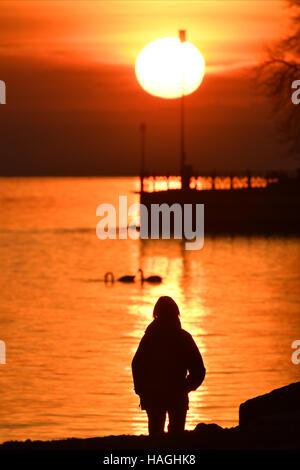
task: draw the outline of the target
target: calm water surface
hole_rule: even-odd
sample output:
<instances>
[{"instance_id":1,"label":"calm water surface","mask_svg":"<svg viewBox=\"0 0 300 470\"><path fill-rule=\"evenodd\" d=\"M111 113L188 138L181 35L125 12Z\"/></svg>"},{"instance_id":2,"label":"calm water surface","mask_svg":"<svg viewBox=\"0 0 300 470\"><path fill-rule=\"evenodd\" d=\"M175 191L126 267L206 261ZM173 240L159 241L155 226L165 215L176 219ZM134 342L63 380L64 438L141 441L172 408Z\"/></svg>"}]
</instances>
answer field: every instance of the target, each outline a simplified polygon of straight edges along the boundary
<instances>
[{"instance_id":1,"label":"calm water surface","mask_svg":"<svg viewBox=\"0 0 300 470\"><path fill-rule=\"evenodd\" d=\"M202 387L191 394L187 428L192 429L199 422L214 422L224 426L235 426L238 421L238 406L242 401L299 379L299 368L291 363L291 342L299 337L299 318L300 244L297 238L230 237L206 238L203 251L186 251L181 241L98 240L95 233L97 221L96 208L102 202L118 203L118 194L128 194L130 204L139 200L134 191L139 186L136 178L106 178L0 179L0 338L7 344L7 365L0 365L0 442L12 439L42 439L72 437L86 437L120 433L135 434L145 433L147 428L146 415L138 407L138 398L133 391L130 364L140 338L151 319L153 305L160 295L171 295L178 303L182 313L182 324L194 337L201 351L207 370L207 375ZM165 281L159 286L117 283L108 286L102 281L106 271L113 271L116 276L135 273L141 266L146 275L161 274Z\"/></svg>"}]
</instances>

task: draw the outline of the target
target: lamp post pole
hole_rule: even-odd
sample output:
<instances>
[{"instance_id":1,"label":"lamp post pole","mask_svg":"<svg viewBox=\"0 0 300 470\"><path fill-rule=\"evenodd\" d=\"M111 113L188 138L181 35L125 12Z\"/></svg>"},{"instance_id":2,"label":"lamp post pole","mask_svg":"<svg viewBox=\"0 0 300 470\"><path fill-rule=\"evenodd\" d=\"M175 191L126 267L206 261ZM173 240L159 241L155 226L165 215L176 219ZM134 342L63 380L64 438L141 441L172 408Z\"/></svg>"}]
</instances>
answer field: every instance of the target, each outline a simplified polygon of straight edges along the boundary
<instances>
[{"instance_id":1,"label":"lamp post pole","mask_svg":"<svg viewBox=\"0 0 300 470\"><path fill-rule=\"evenodd\" d=\"M180 109L181 107L181 118L180 127L181 127L180 131L181 139L180 149L181 163L181 170L182 188L185 186L184 177L185 168L186 164L185 141L185 125L184 120L185 116L184 109L184 67L183 58L184 56L181 50L181 55L180 59L181 63L181 104ZM186 42L186 30L179 30L179 38L181 43Z\"/></svg>"},{"instance_id":2,"label":"lamp post pole","mask_svg":"<svg viewBox=\"0 0 300 470\"><path fill-rule=\"evenodd\" d=\"M146 129L146 125L143 121L140 126L141 136L141 173L140 177L141 183L141 192L144 192L144 187L145 167L145 139Z\"/></svg>"}]
</instances>

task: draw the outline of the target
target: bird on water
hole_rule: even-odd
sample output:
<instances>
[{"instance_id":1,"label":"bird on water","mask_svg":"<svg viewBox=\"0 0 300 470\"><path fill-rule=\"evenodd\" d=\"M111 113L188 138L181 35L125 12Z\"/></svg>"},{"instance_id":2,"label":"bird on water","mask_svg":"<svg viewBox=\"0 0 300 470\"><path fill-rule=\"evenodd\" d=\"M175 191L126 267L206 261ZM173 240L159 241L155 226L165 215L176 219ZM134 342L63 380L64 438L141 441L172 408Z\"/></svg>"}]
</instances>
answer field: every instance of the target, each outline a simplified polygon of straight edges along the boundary
<instances>
[{"instance_id":1,"label":"bird on water","mask_svg":"<svg viewBox=\"0 0 300 470\"><path fill-rule=\"evenodd\" d=\"M152 275L148 277L146 277L145 279L144 274L142 269L139 269L137 273L140 273L141 275L141 279L140 277L142 284L143 282L156 283L161 283L162 281L162 277L157 275Z\"/></svg>"},{"instance_id":2,"label":"bird on water","mask_svg":"<svg viewBox=\"0 0 300 470\"><path fill-rule=\"evenodd\" d=\"M124 275L117 279L118 282L129 283L133 283L135 280L135 276L128 275ZM113 283L115 282L115 278L112 272L107 272L105 275L104 279L105 283L111 282Z\"/></svg>"},{"instance_id":3,"label":"bird on water","mask_svg":"<svg viewBox=\"0 0 300 470\"><path fill-rule=\"evenodd\" d=\"M141 270L140 268L137 272L138 275L140 272L140 279L141 283L147 282L150 283L161 283L162 281L162 277L157 275L152 275L145 278L144 275L142 268ZM118 282L127 283L131 283L135 282L136 275L124 275L117 279ZM107 272L104 277L104 278L105 283L112 282L110 283L115 283L115 278L113 273L111 272Z\"/></svg>"}]
</instances>

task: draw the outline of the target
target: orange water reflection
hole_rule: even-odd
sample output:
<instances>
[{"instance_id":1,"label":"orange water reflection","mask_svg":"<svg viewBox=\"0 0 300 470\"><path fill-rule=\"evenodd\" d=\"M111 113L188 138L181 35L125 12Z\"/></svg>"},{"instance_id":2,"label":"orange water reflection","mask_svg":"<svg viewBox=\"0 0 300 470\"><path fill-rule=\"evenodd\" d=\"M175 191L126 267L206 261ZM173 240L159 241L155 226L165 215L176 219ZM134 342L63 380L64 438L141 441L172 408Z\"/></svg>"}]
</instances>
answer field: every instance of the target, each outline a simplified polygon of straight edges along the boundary
<instances>
[{"instance_id":1,"label":"orange water reflection","mask_svg":"<svg viewBox=\"0 0 300 470\"><path fill-rule=\"evenodd\" d=\"M158 296L164 294L171 295L179 304L182 314L182 324L194 337L202 353L207 370L207 376L201 388L197 391L190 394L190 409L187 420L187 429L193 429L198 422L216 422L221 425L232 426L238 422L238 407L241 402L251 397L296 379L299 374L290 359L290 339L299 333L299 306L298 302L299 288L294 285L295 290L293 294L288 294L286 280L293 277L299 267L299 244L296 240L286 242L286 252L280 239L268 240L261 238L253 239L224 237L219 239L207 239L204 250L197 252L186 251L180 242L142 241L140 250L141 262L146 272L164 273L168 284L157 287L147 287L149 296L153 295L153 301L148 305L149 312ZM143 413L137 410L133 425L134 432L146 431L146 421ZM143 334L140 328L138 338ZM279 264L274 265L275 258Z\"/></svg>"},{"instance_id":2,"label":"orange water reflection","mask_svg":"<svg viewBox=\"0 0 300 470\"><path fill-rule=\"evenodd\" d=\"M0 367L1 406L0 411L0 441L11 439L44 439L77 436L82 437L126 433L145 433L147 425L146 415L138 408L138 399L133 392L130 363L139 341L151 317L153 305L161 294L171 295L179 304L182 314L182 324L194 337L202 353L207 370L207 376L200 390L192 393L187 428L191 429L200 421L229 426L237 424L239 404L250 397L267 392L276 387L298 380L298 369L291 361L291 342L299 336L299 240L295 238L231 237L206 238L203 251L186 251L181 241L98 240L95 234L97 205L103 202L118 203L118 194L129 194L129 204L138 197L132 191L137 188L138 179L35 178L23 180L2 180L0 194L2 210L0 216L0 339L7 343L7 364ZM103 281L104 272L112 270L116 276L135 273L140 266L146 275L159 274L164 278L161 285L121 284L105 285Z\"/></svg>"}]
</instances>

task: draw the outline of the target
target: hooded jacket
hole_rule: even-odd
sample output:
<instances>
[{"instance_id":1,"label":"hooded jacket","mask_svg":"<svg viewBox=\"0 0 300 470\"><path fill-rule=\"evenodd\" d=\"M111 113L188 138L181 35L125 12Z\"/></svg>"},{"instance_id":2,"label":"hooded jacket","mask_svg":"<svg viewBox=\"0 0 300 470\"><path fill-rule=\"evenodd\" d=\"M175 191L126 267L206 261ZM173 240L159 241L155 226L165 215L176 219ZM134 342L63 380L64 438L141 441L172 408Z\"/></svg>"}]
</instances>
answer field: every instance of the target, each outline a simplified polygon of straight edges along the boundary
<instances>
[{"instance_id":1,"label":"hooded jacket","mask_svg":"<svg viewBox=\"0 0 300 470\"><path fill-rule=\"evenodd\" d=\"M193 390L197 389L203 381L205 376L205 369L200 352L191 335L186 331L182 329L179 321L175 324L165 324L156 318L147 328L134 357L132 363L132 370L135 392L140 396L142 409L144 409L161 406L167 407L173 404L181 404L188 407L188 393Z\"/></svg>"}]
</instances>

